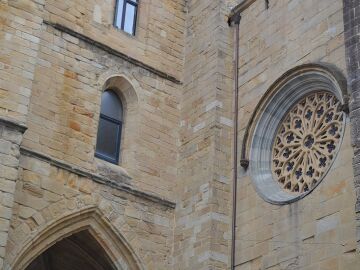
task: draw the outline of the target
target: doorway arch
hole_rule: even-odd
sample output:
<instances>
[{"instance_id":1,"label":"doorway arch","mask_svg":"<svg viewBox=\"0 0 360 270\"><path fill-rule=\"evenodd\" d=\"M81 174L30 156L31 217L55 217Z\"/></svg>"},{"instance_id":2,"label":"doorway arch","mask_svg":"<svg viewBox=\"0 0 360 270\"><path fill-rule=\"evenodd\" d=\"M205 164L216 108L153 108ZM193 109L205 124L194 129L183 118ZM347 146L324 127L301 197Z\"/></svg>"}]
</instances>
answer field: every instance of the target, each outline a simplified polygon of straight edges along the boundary
<instances>
[{"instance_id":1,"label":"doorway arch","mask_svg":"<svg viewBox=\"0 0 360 270\"><path fill-rule=\"evenodd\" d=\"M88 230L84 230L61 240L46 250L33 260L25 270L81 270L85 269L90 270L115 270L117 269L101 246L94 238Z\"/></svg>"},{"instance_id":2,"label":"doorway arch","mask_svg":"<svg viewBox=\"0 0 360 270\"><path fill-rule=\"evenodd\" d=\"M32 270L36 269L40 270L40 265L55 265L55 262L51 262L52 256L55 252L63 252L59 255L66 259L68 263L76 263L68 268L64 265L65 268L43 268L52 270L63 269L77 269L75 264L84 261L87 257L97 268L93 269L120 270L144 270L138 257L124 238L114 230L110 223L106 220L97 208L92 207L80 212L73 213L49 225L34 237L28 240L20 252L11 269L16 270ZM76 257L70 254L69 251L76 251ZM79 268L86 269L92 270L91 268ZM96 259L88 257L95 256Z\"/></svg>"}]
</instances>

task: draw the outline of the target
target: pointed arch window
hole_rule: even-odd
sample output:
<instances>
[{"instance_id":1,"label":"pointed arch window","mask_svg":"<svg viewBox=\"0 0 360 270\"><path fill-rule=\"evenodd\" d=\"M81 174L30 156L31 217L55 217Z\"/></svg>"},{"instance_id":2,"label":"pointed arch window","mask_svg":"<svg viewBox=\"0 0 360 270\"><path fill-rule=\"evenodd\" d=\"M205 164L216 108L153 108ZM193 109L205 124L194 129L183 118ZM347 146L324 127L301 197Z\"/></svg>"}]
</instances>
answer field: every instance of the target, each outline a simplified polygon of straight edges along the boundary
<instances>
[{"instance_id":1,"label":"pointed arch window","mask_svg":"<svg viewBox=\"0 0 360 270\"><path fill-rule=\"evenodd\" d=\"M110 90L106 90L102 95L101 104L101 109L97 137L95 156L99 158L115 164L118 164L120 156L121 132L122 130L123 116L123 107L121 101L118 96L114 91Z\"/></svg>"}]
</instances>

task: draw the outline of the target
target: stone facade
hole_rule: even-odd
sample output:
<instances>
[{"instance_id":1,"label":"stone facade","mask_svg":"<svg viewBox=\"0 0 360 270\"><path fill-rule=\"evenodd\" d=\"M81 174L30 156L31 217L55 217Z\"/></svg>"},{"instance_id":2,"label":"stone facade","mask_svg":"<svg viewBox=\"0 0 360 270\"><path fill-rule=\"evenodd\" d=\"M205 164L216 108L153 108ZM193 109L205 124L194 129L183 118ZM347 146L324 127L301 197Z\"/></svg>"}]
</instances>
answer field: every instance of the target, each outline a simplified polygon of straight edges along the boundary
<instances>
[{"instance_id":1,"label":"stone facade","mask_svg":"<svg viewBox=\"0 0 360 270\"><path fill-rule=\"evenodd\" d=\"M0 176L1 186L1 239L0 248L1 252L0 261L0 267L2 268L4 264L4 257L6 252L5 250L11 228L10 227L11 220L14 213L14 198L16 183L19 178L19 169L20 147L22 140L23 134L27 127L13 121L2 119L1 121L0 136L0 156L1 164L0 162L1 170Z\"/></svg>"},{"instance_id":2,"label":"stone facade","mask_svg":"<svg viewBox=\"0 0 360 270\"><path fill-rule=\"evenodd\" d=\"M179 183L176 188L176 193L180 195L175 213L175 228L174 251L175 269L225 269L229 260L228 241L230 237L229 231L231 220L229 213L231 205L231 153L232 117L232 51L231 47L232 37L224 18L227 11L225 4L220 1L189 1L187 20L189 25L185 37L186 42L183 97L181 106L178 171Z\"/></svg>"},{"instance_id":3,"label":"stone facade","mask_svg":"<svg viewBox=\"0 0 360 270\"><path fill-rule=\"evenodd\" d=\"M353 149L350 138L351 130L354 123L347 115L345 135L338 155L334 164L319 186L310 194L296 202L283 206L267 204L256 192L249 170L242 169L239 177L236 248L237 269L358 269L360 257L356 249L356 225L355 204L356 199L351 165ZM280 78L286 77L289 70L305 64L322 63L334 67L346 76L347 72L346 65L344 36L343 5L342 1L333 0L315 1L307 0L305 1L269 1L269 9L264 5L263 1L246 1L254 2L241 12L239 72L240 76L240 138L241 140L260 98L264 99L273 85Z\"/></svg>"},{"instance_id":4,"label":"stone facade","mask_svg":"<svg viewBox=\"0 0 360 270\"><path fill-rule=\"evenodd\" d=\"M355 153L353 161L355 178L356 201L357 223L357 235L358 247L360 244L360 169L360 150L359 111L360 107L359 92L360 73L359 63L360 59L359 44L360 23L358 19L360 15L360 4L356 1L344 1L344 23L347 67L349 90L351 94L350 107L350 116L352 124L352 144L354 148L354 153Z\"/></svg>"},{"instance_id":5,"label":"stone facade","mask_svg":"<svg viewBox=\"0 0 360 270\"><path fill-rule=\"evenodd\" d=\"M257 104L264 98L275 81L288 71L303 64L322 63L334 67L347 78L352 96L345 132L338 155L329 173L313 192L297 202L280 206L265 202L254 189L249 171L239 167L236 240L236 269L358 269L360 258L357 248L360 237L355 208L358 191L358 163L356 86L358 62L357 19L358 1L325 0L279 1L245 0L140 0L136 36L131 36L113 27L115 0L108 1L3 0L0 4L0 192L0 269L24 269L56 243L85 230L101 247L117 269L228 269L230 264L232 169L232 159L234 64L234 28L226 23L231 9L239 4L245 6L241 12L239 59L239 140L242 141ZM116 165L94 158L102 92L109 88L115 91L123 102L125 115L121 146L121 161Z\"/></svg>"}]
</instances>

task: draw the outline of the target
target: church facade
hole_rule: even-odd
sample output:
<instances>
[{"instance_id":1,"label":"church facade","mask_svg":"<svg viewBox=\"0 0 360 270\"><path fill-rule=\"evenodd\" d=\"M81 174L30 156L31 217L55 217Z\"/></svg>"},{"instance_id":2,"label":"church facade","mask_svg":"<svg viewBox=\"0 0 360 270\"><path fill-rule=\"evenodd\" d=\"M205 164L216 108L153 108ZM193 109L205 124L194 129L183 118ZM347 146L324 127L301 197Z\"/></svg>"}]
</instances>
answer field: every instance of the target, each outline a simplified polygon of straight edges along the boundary
<instances>
[{"instance_id":1,"label":"church facade","mask_svg":"<svg viewBox=\"0 0 360 270\"><path fill-rule=\"evenodd\" d=\"M144 270L178 269L311 270L359 269L360 261L360 49L360 2L353 0L80 0L59 1L49 0L2 0L0 7L0 269L13 270L101 269Z\"/></svg>"}]
</instances>

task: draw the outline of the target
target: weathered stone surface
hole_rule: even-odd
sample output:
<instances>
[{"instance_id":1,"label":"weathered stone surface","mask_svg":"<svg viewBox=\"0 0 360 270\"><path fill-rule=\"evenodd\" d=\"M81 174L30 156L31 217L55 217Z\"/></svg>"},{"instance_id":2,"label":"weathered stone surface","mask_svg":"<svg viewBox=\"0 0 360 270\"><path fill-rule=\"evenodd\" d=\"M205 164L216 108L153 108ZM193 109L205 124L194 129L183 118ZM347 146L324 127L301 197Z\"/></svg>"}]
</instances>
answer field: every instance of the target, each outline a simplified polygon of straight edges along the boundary
<instances>
[{"instance_id":1,"label":"weathered stone surface","mask_svg":"<svg viewBox=\"0 0 360 270\"><path fill-rule=\"evenodd\" d=\"M97 159L96 161L97 169L98 173L103 176L117 182L125 184L130 184L131 179L127 172L122 168L120 167L104 161Z\"/></svg>"},{"instance_id":2,"label":"weathered stone surface","mask_svg":"<svg viewBox=\"0 0 360 270\"><path fill-rule=\"evenodd\" d=\"M24 127L19 125L17 121L13 122L7 118L0 114L0 192L0 225L1 229L0 242L1 249L0 250L0 265L3 265L3 259L5 256L5 246L7 245L10 226L10 220L12 219L14 211L14 199L16 188L16 182L19 177L19 172L18 168L19 162L19 148L23 135Z\"/></svg>"},{"instance_id":3,"label":"weathered stone surface","mask_svg":"<svg viewBox=\"0 0 360 270\"><path fill-rule=\"evenodd\" d=\"M355 208L358 213L360 210L360 185L359 181L360 167L360 113L360 59L360 50L359 46L360 42L360 24L359 20L360 12L360 3L357 1L343 0L343 12L346 50L347 70L349 79L348 80L348 84L350 95L350 112L352 135L352 143L355 151L354 161L353 159L354 165L356 196L356 204ZM360 239L359 235L360 229L360 223L358 220L357 225L357 235L358 249L360 249Z\"/></svg>"}]
</instances>

